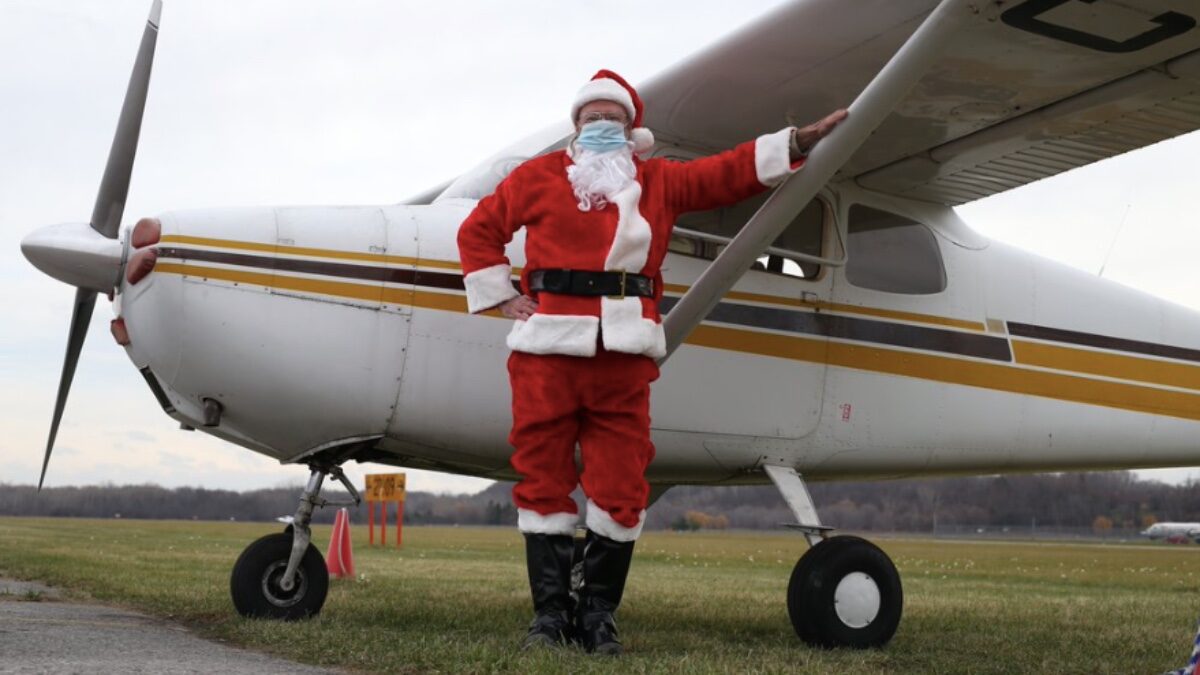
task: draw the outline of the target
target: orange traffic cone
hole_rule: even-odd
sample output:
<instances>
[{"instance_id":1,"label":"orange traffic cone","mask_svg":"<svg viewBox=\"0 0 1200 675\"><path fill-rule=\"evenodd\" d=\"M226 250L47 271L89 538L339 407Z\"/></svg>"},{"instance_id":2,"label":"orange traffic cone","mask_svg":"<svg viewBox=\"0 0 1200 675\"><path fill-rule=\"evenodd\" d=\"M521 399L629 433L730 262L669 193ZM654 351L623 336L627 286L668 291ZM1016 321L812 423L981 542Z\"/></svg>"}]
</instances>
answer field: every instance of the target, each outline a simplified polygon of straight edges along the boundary
<instances>
[{"instance_id":1,"label":"orange traffic cone","mask_svg":"<svg viewBox=\"0 0 1200 675\"><path fill-rule=\"evenodd\" d=\"M354 569L352 547L349 523L349 514L347 508L341 508L335 518L331 539L326 559L328 571L331 576L341 578L349 577L353 578L355 574Z\"/></svg>"}]
</instances>

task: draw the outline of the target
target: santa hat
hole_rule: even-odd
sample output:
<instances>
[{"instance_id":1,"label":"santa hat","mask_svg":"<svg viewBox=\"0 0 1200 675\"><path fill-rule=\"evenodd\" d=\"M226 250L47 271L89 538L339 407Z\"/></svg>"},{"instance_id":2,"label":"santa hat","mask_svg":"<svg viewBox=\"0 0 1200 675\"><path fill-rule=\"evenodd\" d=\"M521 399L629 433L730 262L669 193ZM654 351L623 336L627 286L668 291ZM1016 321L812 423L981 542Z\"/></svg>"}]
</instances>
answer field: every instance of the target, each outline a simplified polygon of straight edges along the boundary
<instances>
[{"instance_id":1,"label":"santa hat","mask_svg":"<svg viewBox=\"0 0 1200 675\"><path fill-rule=\"evenodd\" d=\"M643 153L651 149L654 144L654 138L650 130L642 126L644 109L643 103L635 89L616 73L608 70L599 70L590 81L579 90L572 105L571 114L572 123L577 120L580 109L588 103L599 100L605 100L615 102L624 108L632 121L631 135L634 145L634 152Z\"/></svg>"}]
</instances>

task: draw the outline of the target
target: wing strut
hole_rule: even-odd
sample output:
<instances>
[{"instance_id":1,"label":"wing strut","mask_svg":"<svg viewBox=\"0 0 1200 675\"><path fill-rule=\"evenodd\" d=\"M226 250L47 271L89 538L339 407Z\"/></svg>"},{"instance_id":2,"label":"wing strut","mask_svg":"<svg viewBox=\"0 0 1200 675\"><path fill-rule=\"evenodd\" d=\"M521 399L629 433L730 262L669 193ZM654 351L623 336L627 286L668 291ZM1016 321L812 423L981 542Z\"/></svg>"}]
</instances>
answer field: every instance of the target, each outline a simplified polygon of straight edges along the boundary
<instances>
[{"instance_id":1,"label":"wing strut","mask_svg":"<svg viewBox=\"0 0 1200 675\"><path fill-rule=\"evenodd\" d=\"M923 75L953 37L958 23L976 11L967 0L942 0L849 107L849 116L812 150L803 169L784 181L667 315L664 320L668 352L665 361L710 311L782 232L884 120Z\"/></svg>"}]
</instances>

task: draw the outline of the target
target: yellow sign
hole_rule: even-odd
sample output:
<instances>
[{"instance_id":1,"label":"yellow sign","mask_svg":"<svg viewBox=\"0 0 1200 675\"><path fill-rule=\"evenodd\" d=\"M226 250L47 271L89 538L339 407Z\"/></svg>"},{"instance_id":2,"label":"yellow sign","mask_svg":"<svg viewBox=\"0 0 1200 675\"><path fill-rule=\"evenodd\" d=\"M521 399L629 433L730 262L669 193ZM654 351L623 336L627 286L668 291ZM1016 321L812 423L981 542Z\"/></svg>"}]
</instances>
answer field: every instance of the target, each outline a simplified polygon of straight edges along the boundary
<instances>
[{"instance_id":1,"label":"yellow sign","mask_svg":"<svg viewBox=\"0 0 1200 675\"><path fill-rule=\"evenodd\" d=\"M369 474L365 476L366 484L366 491L365 498L367 502L401 502L405 501L406 474L402 473L396 474Z\"/></svg>"}]
</instances>

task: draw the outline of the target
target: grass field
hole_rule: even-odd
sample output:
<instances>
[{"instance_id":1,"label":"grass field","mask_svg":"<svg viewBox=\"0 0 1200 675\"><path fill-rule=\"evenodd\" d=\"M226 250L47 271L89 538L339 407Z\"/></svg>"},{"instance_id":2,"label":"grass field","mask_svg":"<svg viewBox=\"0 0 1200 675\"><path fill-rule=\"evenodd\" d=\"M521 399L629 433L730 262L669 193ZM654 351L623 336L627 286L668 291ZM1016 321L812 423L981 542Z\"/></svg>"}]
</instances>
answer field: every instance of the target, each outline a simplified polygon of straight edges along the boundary
<instances>
[{"instance_id":1,"label":"grass field","mask_svg":"<svg viewBox=\"0 0 1200 675\"><path fill-rule=\"evenodd\" d=\"M811 650L796 639L786 615L785 592L791 568L806 546L798 535L785 533L647 533L639 544L619 622L628 653L616 663L573 651L527 655L515 649L531 613L520 536L510 529L409 527L403 550L367 548L365 527L355 528L356 580L333 580L324 611L316 620L289 624L241 619L233 612L227 589L232 562L252 539L279 529L272 524L0 518L0 574L58 585L71 596L134 608L184 623L202 634L300 661L366 672L575 672L1036 673L1158 673L1185 664L1200 607L1200 547L945 541L873 538L896 561L905 587L905 614L896 637L883 651ZM323 551L328 543L329 527L317 527L314 536Z\"/></svg>"}]
</instances>

